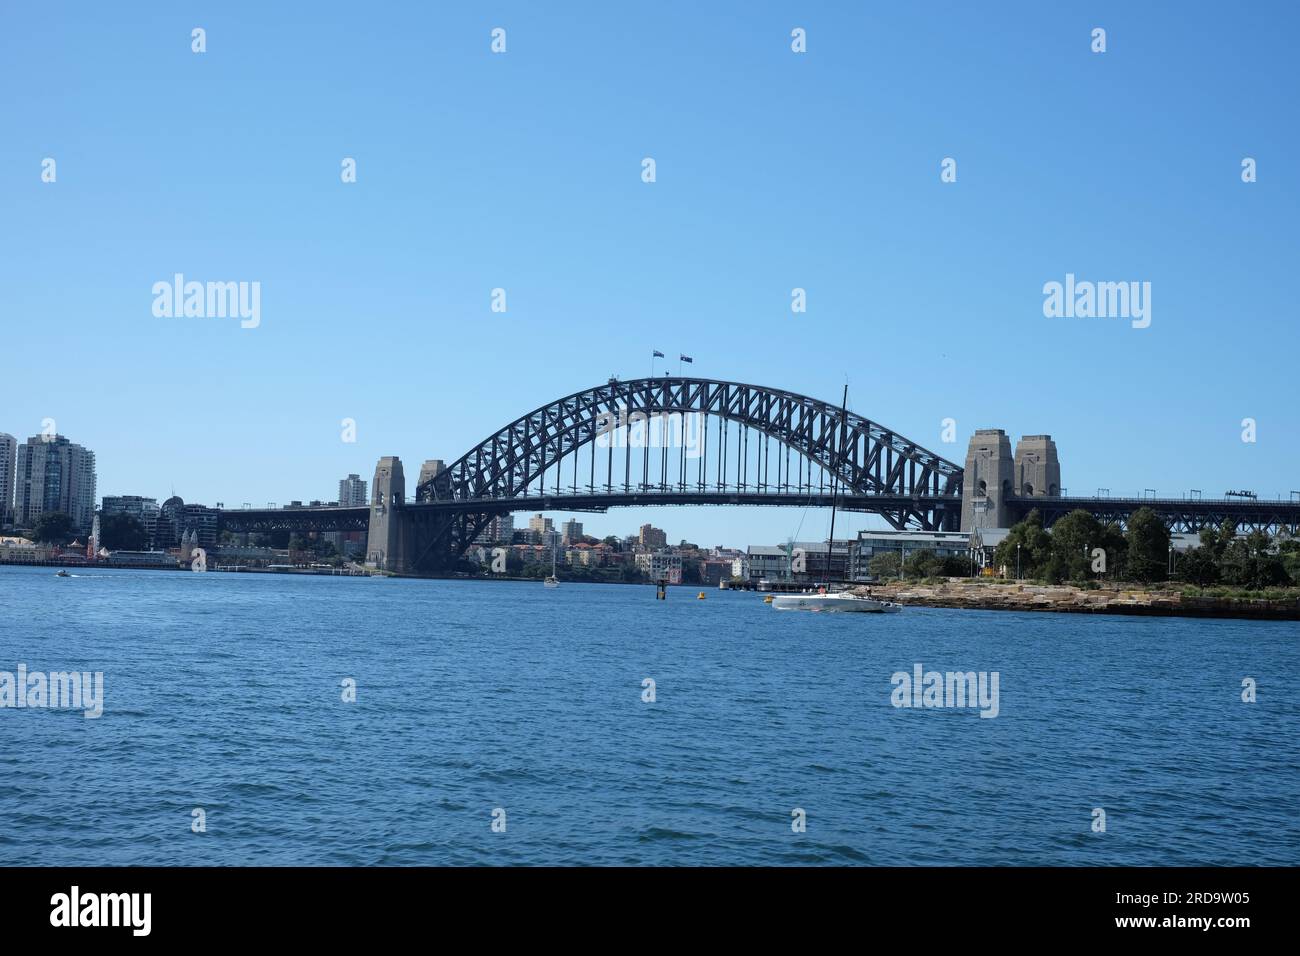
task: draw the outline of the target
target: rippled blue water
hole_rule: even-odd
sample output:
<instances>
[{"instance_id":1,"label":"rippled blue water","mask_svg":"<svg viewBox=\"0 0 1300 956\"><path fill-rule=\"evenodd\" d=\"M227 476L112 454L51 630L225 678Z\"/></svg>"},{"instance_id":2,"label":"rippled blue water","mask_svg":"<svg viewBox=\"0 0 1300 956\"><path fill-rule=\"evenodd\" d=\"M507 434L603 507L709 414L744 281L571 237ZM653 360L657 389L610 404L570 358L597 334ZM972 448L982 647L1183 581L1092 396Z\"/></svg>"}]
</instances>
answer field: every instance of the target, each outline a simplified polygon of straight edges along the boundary
<instances>
[{"instance_id":1,"label":"rippled blue water","mask_svg":"<svg viewBox=\"0 0 1300 956\"><path fill-rule=\"evenodd\" d=\"M106 700L103 718L87 721L79 711L0 709L0 856L11 864L1300 864L1299 625L914 609L892 616L775 613L754 595L674 589L665 603L639 587L325 578L88 570L63 580L44 569L0 568L0 670L103 670ZM1000 672L1000 715L988 720L972 710L899 710L890 705L891 675L921 662L928 669ZM1241 702L1241 680L1258 680L1258 703ZM807 833L791 832L792 808L807 811ZM191 833L192 809L206 810L206 833ZM1106 833L1090 830L1095 806L1107 811ZM343 679L357 681L357 702L341 701ZM493 808L505 808L506 832L491 832ZM645 677L656 680L656 703L641 701Z\"/></svg>"}]
</instances>

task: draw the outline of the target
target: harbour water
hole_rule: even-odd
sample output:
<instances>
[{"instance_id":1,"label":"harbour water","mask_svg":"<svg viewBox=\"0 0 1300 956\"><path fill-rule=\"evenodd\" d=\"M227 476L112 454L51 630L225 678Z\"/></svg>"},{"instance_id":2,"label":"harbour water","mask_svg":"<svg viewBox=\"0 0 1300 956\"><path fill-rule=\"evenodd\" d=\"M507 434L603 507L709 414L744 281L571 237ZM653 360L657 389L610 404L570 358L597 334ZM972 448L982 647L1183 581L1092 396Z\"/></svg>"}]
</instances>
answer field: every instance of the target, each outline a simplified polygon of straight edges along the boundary
<instances>
[{"instance_id":1,"label":"harbour water","mask_svg":"<svg viewBox=\"0 0 1300 956\"><path fill-rule=\"evenodd\" d=\"M755 594L676 588L658 602L651 587L307 577L83 570L63 579L42 568L0 568L0 672L103 672L103 715L45 707L0 707L0 853L8 864L920 864L1286 864L1300 864L1300 624L908 608L897 616L775 613ZM891 674L924 670L998 673L1000 699L995 719L970 708L896 708ZM1258 684L1255 703L1241 700L1245 677ZM1094 832L1095 809L1105 810L1106 832ZM806 832L791 828L803 810Z\"/></svg>"}]
</instances>

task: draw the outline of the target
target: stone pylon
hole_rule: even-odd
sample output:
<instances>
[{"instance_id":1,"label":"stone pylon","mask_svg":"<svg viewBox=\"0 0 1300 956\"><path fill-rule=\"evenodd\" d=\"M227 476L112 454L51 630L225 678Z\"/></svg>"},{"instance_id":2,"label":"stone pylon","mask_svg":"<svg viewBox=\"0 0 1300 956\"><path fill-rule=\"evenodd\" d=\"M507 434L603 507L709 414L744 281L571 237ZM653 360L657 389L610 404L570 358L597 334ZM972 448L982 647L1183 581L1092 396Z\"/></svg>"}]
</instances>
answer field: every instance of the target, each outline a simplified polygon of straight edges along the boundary
<instances>
[{"instance_id":1,"label":"stone pylon","mask_svg":"<svg viewBox=\"0 0 1300 956\"><path fill-rule=\"evenodd\" d=\"M408 559L404 547L403 523L399 514L405 501L405 481L402 463L397 456L385 456L380 459L376 467L372 484L366 563L378 569L401 573L406 572Z\"/></svg>"},{"instance_id":2,"label":"stone pylon","mask_svg":"<svg viewBox=\"0 0 1300 956\"><path fill-rule=\"evenodd\" d=\"M970 439L963 477L963 496L961 530L967 533L977 528L1010 528L1012 511L1007 502L1013 496L1014 466L1009 438L1002 429L980 429Z\"/></svg>"}]
</instances>

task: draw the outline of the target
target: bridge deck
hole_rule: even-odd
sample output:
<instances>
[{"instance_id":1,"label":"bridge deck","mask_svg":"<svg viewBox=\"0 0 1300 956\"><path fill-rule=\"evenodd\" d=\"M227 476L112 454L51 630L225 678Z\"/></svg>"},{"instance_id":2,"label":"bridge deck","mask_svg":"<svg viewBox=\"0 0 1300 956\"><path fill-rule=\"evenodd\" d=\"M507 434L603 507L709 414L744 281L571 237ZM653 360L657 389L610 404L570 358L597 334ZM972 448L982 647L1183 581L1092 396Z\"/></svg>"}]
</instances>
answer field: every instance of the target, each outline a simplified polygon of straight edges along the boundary
<instances>
[{"instance_id":1,"label":"bridge deck","mask_svg":"<svg viewBox=\"0 0 1300 956\"><path fill-rule=\"evenodd\" d=\"M704 506L725 505L830 508L833 499L841 510L881 514L893 523L926 514L937 525L952 526L960 512L961 497L890 494L841 494L833 497L829 491L776 492L756 489L686 490L652 488L627 491L580 491L567 493L404 503L400 508L413 516L468 513L499 514L532 511L568 511L603 512L610 508L695 505ZM1059 497L1016 497L1008 500L1018 518L1037 508L1047 526L1074 510L1084 510L1104 521L1124 522L1138 508L1151 508L1174 531L1186 532L1232 520L1244 530L1259 528L1300 533L1300 500ZM219 527L234 532L266 532L279 529L322 531L368 531L371 506L324 506L274 509L230 509L220 512Z\"/></svg>"}]
</instances>

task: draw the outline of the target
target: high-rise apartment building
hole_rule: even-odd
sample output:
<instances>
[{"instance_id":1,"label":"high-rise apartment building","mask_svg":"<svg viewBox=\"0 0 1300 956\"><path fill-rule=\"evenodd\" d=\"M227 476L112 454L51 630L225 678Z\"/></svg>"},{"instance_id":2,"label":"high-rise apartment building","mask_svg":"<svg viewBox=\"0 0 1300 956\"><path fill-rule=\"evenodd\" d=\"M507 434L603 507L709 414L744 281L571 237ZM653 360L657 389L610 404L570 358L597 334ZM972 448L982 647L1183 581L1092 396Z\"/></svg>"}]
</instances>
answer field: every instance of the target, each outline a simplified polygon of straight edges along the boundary
<instances>
[{"instance_id":1,"label":"high-rise apartment building","mask_svg":"<svg viewBox=\"0 0 1300 956\"><path fill-rule=\"evenodd\" d=\"M367 493L367 482L356 474L349 474L346 478L339 481L338 504L345 507L367 506L368 502Z\"/></svg>"},{"instance_id":2,"label":"high-rise apartment building","mask_svg":"<svg viewBox=\"0 0 1300 956\"><path fill-rule=\"evenodd\" d=\"M217 545L219 537L218 529L220 514L219 509L197 504L184 504L181 510L179 524L182 535L192 533L195 537L195 545L209 550Z\"/></svg>"},{"instance_id":3,"label":"high-rise apartment building","mask_svg":"<svg viewBox=\"0 0 1300 956\"><path fill-rule=\"evenodd\" d=\"M583 524L576 520L572 519L562 522L561 528L562 538L562 543L566 546L581 542L583 538Z\"/></svg>"},{"instance_id":4,"label":"high-rise apartment building","mask_svg":"<svg viewBox=\"0 0 1300 956\"><path fill-rule=\"evenodd\" d=\"M514 533L513 520L513 515L507 514L494 517L486 524L474 541L479 544L503 544L508 545L512 543Z\"/></svg>"},{"instance_id":5,"label":"high-rise apartment building","mask_svg":"<svg viewBox=\"0 0 1300 956\"><path fill-rule=\"evenodd\" d=\"M658 550L666 548L667 544L665 531L647 524L640 527L638 543L641 548L647 550Z\"/></svg>"},{"instance_id":6,"label":"high-rise apartment building","mask_svg":"<svg viewBox=\"0 0 1300 956\"><path fill-rule=\"evenodd\" d=\"M48 436L41 435L30 437L26 443L18 446L16 460L14 524L26 528L30 528L43 513L62 512L68 514L75 530L86 533L91 530L95 508L96 471L94 453L60 435Z\"/></svg>"},{"instance_id":7,"label":"high-rise apartment building","mask_svg":"<svg viewBox=\"0 0 1300 956\"><path fill-rule=\"evenodd\" d=\"M17 448L17 440L11 435L0 432L0 528L11 524L14 505L14 482Z\"/></svg>"},{"instance_id":8,"label":"high-rise apartment building","mask_svg":"<svg viewBox=\"0 0 1300 956\"><path fill-rule=\"evenodd\" d=\"M159 505L155 498L130 495L122 496L103 496L100 514L104 516L124 514L136 519L144 528L151 543L155 537L160 511Z\"/></svg>"}]
</instances>

